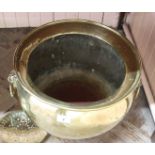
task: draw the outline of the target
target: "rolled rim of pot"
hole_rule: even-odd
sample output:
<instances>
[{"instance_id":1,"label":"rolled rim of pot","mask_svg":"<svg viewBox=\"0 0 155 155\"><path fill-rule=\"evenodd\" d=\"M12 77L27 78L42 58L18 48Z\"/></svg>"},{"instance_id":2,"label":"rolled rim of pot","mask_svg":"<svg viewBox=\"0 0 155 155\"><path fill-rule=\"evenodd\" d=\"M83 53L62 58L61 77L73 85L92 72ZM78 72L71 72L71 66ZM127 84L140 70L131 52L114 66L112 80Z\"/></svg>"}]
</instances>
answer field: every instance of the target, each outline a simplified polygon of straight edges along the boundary
<instances>
[{"instance_id":1,"label":"rolled rim of pot","mask_svg":"<svg viewBox=\"0 0 155 155\"><path fill-rule=\"evenodd\" d=\"M117 31L109 27L99 23L93 21L68 19L69 20L61 20L48 23L39 27L35 29L31 32L22 40L18 46L15 51L13 63L14 63L14 69L17 76L18 81L22 86L23 89L34 97L50 105L67 109L76 110L92 110L105 108L113 104L117 104L121 100L129 96L135 89L139 87L140 82L141 70L142 65L140 56L137 49L133 46L129 40L128 40L122 35ZM126 71L124 80L119 90L113 95L105 99L93 102L89 105L79 105L67 103L48 96L36 89L29 79L29 76L27 72L27 66L28 60L30 55L37 46L46 40L53 38L57 36L63 35L65 34L80 34L92 36L102 40L110 45L116 49L119 53L123 59L125 63L125 67Z\"/></svg>"}]
</instances>

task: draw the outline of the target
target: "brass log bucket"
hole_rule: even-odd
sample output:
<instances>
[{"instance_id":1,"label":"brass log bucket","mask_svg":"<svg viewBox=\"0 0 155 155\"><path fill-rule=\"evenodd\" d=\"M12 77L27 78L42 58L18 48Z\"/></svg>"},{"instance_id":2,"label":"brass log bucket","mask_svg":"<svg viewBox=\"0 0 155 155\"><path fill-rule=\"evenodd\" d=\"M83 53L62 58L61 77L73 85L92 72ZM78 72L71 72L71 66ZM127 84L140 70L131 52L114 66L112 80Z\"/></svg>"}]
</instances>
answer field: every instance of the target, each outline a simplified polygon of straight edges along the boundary
<instances>
[{"instance_id":1,"label":"brass log bucket","mask_svg":"<svg viewBox=\"0 0 155 155\"><path fill-rule=\"evenodd\" d=\"M138 92L140 81L140 75L141 61L136 49L126 38L113 29L101 24L95 22L83 20L63 20L46 24L32 31L19 45L15 52L14 59L14 66L13 70L9 76L10 86L10 94L19 100L23 109L38 126L42 129L53 135L63 138L74 139L79 139L92 137L106 132L114 127L122 120L129 110ZM61 83L65 89L60 94L54 92L56 85ZM81 83L84 80L87 88ZM50 91L46 91L47 86ZM72 90L73 84L75 88Z\"/></svg>"}]
</instances>

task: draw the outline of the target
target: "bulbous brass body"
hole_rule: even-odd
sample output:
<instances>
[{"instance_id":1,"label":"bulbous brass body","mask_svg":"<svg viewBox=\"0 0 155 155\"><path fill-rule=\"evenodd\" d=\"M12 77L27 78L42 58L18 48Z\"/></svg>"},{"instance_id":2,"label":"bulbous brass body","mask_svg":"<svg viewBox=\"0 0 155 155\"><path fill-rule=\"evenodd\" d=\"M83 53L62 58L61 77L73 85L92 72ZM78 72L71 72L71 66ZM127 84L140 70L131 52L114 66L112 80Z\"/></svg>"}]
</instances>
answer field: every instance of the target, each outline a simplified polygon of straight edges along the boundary
<instances>
[{"instance_id":1,"label":"bulbous brass body","mask_svg":"<svg viewBox=\"0 0 155 155\"><path fill-rule=\"evenodd\" d=\"M11 95L17 97L20 102L23 109L38 126L46 131L51 134L62 138L75 139L79 139L92 137L103 133L111 129L115 126L122 120L129 110L137 94L139 88L140 80L140 74L141 62L136 49L126 38L113 29L101 24L90 21L80 20L65 20L49 23L38 28L33 31L23 40L21 42L15 52L14 59L14 67L13 72L9 75L10 87ZM28 66L30 55L34 52L35 48L48 39L63 35L74 35L78 34L86 36L90 36L106 43L115 49L116 49L118 55L120 56L124 63L125 68L125 72L123 80L120 86L114 94L103 100L97 101L92 104L85 105L71 104L61 101L45 95L34 86L30 78L28 71ZM88 55L87 59L92 59ZM115 71L115 66L114 66L110 68L113 68ZM117 73L118 75L122 73Z\"/></svg>"}]
</instances>

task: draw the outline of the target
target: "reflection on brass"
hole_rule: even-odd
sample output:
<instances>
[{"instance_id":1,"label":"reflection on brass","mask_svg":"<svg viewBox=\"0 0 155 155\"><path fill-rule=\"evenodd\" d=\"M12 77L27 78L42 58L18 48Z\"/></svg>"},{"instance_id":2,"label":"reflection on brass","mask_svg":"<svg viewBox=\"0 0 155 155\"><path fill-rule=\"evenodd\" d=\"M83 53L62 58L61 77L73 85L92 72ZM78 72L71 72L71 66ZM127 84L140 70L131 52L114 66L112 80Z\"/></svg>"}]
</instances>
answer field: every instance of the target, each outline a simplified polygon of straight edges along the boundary
<instances>
[{"instance_id":1,"label":"reflection on brass","mask_svg":"<svg viewBox=\"0 0 155 155\"><path fill-rule=\"evenodd\" d=\"M44 139L47 134L46 132L38 128L30 119L26 114L25 112L21 111L14 111L7 113L0 121L0 138L5 142L25 142L40 142Z\"/></svg>"},{"instance_id":2,"label":"reflection on brass","mask_svg":"<svg viewBox=\"0 0 155 155\"><path fill-rule=\"evenodd\" d=\"M122 120L129 110L137 93L139 87L141 62L137 50L127 39L114 30L101 24L89 21L81 20L63 20L49 23L38 28L33 31L23 40L21 42L15 52L14 59L13 77L11 83L12 97L15 94L20 102L22 107L28 114L33 121L41 128L49 133L62 138L77 139L93 137L106 132L114 127ZM51 91L59 81L63 82L67 79L74 79L74 84L77 79L83 80L83 78L88 79L94 78L96 75L98 84L88 87L94 91L97 89L103 90L107 93L95 100L86 103L81 101L82 103L78 104L70 102L63 101L63 99L54 97L44 93L45 87L51 85Z\"/></svg>"}]
</instances>

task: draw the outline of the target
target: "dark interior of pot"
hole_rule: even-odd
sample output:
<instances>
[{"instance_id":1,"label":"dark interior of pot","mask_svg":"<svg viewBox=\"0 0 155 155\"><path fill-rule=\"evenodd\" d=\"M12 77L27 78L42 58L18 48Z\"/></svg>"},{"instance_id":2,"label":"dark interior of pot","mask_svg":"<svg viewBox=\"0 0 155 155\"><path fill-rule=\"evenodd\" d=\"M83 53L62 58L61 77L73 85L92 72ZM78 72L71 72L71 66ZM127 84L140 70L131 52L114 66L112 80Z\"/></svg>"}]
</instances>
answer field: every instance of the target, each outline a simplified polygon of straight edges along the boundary
<instances>
[{"instance_id":1,"label":"dark interior of pot","mask_svg":"<svg viewBox=\"0 0 155 155\"><path fill-rule=\"evenodd\" d=\"M67 102L74 103L90 103L94 101L98 101L109 97L113 95L120 87L125 77L125 67L123 59L120 56L116 49L111 46L102 40L95 37L81 34L66 34L62 35L49 39L43 42L38 46L34 49L29 58L27 71L30 78L33 84L40 90L45 94L56 99Z\"/></svg>"}]
</instances>

